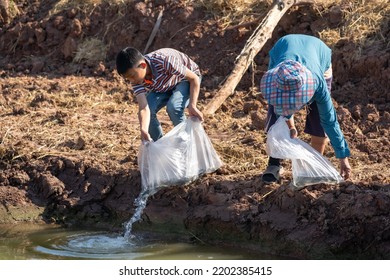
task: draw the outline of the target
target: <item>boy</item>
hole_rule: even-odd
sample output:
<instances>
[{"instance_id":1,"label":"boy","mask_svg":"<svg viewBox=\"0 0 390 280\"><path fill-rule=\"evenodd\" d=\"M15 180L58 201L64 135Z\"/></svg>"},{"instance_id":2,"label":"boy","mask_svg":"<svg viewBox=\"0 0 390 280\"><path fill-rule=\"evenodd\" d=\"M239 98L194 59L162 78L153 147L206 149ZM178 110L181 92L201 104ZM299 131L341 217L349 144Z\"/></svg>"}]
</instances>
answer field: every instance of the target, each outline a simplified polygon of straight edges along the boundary
<instances>
[{"instance_id":1,"label":"boy","mask_svg":"<svg viewBox=\"0 0 390 280\"><path fill-rule=\"evenodd\" d=\"M203 114L197 107L198 95L199 97L201 75L198 65L185 54L176 50L169 48L165 48L154 51L144 56L135 48L127 47L118 53L116 59L116 65L118 73L132 84L134 93L136 97L139 107L138 117L140 122L141 136L141 141L155 141L162 137L163 133L160 123L157 118L157 112L165 106L169 117L175 127L186 118L184 111L187 106L189 115L197 117L203 122Z\"/></svg>"},{"instance_id":2,"label":"boy","mask_svg":"<svg viewBox=\"0 0 390 280\"><path fill-rule=\"evenodd\" d=\"M340 128L330 94L332 78L331 57L331 49L324 44L320 39L312 36L295 34L290 34L278 40L270 52L269 70L262 77L260 85L261 91L269 103L266 131L274 124L279 116L284 116L288 119L287 123L290 129L290 134L293 139L297 134L292 115L303 107L307 106L306 126L304 131L311 135L311 146L323 155L328 137L337 157L340 161L340 174L347 180L351 174L351 169L348 159L350 151ZM279 180L280 172L280 160L270 157L267 168L262 176L263 182L268 184Z\"/></svg>"}]
</instances>

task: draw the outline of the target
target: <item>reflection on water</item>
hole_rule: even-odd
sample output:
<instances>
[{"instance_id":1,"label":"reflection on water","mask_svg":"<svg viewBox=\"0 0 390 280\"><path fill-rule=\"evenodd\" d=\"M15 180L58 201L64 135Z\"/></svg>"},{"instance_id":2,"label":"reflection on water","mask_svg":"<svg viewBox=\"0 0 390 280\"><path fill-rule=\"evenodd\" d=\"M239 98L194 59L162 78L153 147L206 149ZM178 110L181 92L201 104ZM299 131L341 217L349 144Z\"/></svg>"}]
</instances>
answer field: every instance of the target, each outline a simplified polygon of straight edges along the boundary
<instances>
[{"instance_id":1,"label":"reflection on water","mask_svg":"<svg viewBox=\"0 0 390 280\"><path fill-rule=\"evenodd\" d=\"M21 225L0 225L0 259L6 259L10 260L15 259L87 259L136 259L140 260L153 259L157 259L161 260L166 259L191 260L195 259L204 260L211 259L215 260L234 259L273 259L276 257L254 254L250 254L244 250L241 252L236 249L232 250L224 249L219 247L189 244L180 242L173 242L160 240L147 234L138 234L130 240L124 237L120 234L101 231L67 229L45 225L38 225L25 224Z\"/></svg>"}]
</instances>

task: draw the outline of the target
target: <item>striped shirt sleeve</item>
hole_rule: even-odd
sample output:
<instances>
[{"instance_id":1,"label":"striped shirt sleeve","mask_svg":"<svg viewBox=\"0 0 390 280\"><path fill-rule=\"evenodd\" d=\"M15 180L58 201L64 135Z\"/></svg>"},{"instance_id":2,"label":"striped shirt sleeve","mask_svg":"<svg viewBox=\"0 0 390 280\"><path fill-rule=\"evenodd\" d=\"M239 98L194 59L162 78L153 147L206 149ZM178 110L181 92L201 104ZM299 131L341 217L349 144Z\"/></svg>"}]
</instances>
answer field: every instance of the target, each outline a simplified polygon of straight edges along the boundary
<instances>
[{"instance_id":1,"label":"striped shirt sleeve","mask_svg":"<svg viewBox=\"0 0 390 280\"><path fill-rule=\"evenodd\" d=\"M197 64L185 54L174 49L164 48L145 55L145 57L151 69L153 75L153 79L151 84L144 83L139 85L134 85L133 90L135 95L144 94L150 91L157 92L165 92L172 89L180 82L185 79L186 70L189 69L194 72L200 77L200 71Z\"/></svg>"}]
</instances>

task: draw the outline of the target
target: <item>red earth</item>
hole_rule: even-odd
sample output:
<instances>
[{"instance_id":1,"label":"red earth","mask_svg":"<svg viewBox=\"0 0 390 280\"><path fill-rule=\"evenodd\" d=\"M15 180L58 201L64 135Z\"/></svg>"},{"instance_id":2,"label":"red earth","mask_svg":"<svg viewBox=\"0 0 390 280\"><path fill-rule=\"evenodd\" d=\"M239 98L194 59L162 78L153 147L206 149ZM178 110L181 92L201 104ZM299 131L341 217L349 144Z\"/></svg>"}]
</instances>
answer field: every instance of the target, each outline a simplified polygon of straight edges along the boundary
<instances>
[{"instance_id":1,"label":"red earth","mask_svg":"<svg viewBox=\"0 0 390 280\"><path fill-rule=\"evenodd\" d=\"M0 223L29 222L59 223L68 226L96 226L118 231L122 230L122 223L130 219L134 211L134 201L140 190L140 176L137 164L137 154L140 143L136 104L131 96L129 87L115 72L115 53L129 44L143 51L160 10L164 8L162 22L149 51L163 47L176 48L190 55L201 67L203 76L200 103L201 109L211 100L233 67L235 59L256 26L256 22L240 26L224 27L220 19L203 8L193 6L184 1L131 2L126 4L96 5L91 10L84 7L67 7L56 9L56 1L18 1L19 14L8 23L0 23ZM245 74L235 91L213 115L206 118L204 126L224 164L220 170L184 187L172 186L161 190L150 198L141 220L134 226L138 229L174 234L189 240L238 246L282 256L298 258L359 258L382 259L390 257L390 144L390 55L387 39L362 47L352 40L340 39L332 46L333 54L334 81L332 94L342 130L352 151L350 160L353 170L353 178L338 185L315 185L295 192L288 187L291 178L291 164L285 160L283 178L280 184L264 185L260 178L267 160L264 127L266 104L258 89L258 83L267 66L267 52L277 39L288 33L302 33L317 36L322 30L344 24L337 6L319 13L311 5L292 9L280 21L271 38L256 57L253 65ZM390 38L390 28L388 18L378 32L385 38ZM338 169L338 163L330 146L324 153ZM307 139L302 130L304 112L297 116L297 125L303 139ZM173 128L162 111L161 116L165 132ZM89 41L94 43L92 50L82 44Z\"/></svg>"}]
</instances>

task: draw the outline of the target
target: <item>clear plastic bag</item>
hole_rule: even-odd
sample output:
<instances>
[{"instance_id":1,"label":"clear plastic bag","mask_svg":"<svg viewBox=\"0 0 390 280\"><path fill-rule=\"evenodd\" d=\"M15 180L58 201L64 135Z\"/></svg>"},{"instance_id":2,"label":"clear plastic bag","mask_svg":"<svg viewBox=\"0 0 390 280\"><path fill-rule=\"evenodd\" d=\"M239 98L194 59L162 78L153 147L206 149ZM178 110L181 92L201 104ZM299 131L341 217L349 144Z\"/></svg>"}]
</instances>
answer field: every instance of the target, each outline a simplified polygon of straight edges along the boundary
<instances>
[{"instance_id":1,"label":"clear plastic bag","mask_svg":"<svg viewBox=\"0 0 390 280\"><path fill-rule=\"evenodd\" d=\"M152 193L160 187L174 185L180 185L188 183L198 178L200 175L213 172L222 166L222 162L213 147L211 142L203 128L200 121L195 116L187 119L175 127L164 136L155 142L148 142L141 144L138 156L138 164L141 173L142 185L143 190Z\"/></svg>"},{"instance_id":2,"label":"clear plastic bag","mask_svg":"<svg viewBox=\"0 0 390 280\"><path fill-rule=\"evenodd\" d=\"M333 167L332 163L307 143L297 138L291 139L289 129L286 123L286 118L280 117L268 132L266 147L268 155L275 158L286 159L292 160L292 168L293 178L292 185L298 189L311 185L322 183L333 184L337 184L343 181L343 180L338 171Z\"/></svg>"}]
</instances>

